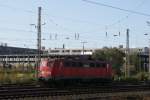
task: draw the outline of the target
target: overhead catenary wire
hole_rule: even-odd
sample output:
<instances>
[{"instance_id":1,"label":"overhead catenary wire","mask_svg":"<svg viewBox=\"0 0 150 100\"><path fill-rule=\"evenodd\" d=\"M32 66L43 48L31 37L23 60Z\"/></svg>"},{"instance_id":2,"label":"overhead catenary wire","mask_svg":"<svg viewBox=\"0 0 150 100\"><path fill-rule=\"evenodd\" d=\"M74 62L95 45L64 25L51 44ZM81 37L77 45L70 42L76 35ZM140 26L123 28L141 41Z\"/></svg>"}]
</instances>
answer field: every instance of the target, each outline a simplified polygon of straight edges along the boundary
<instances>
[{"instance_id":1,"label":"overhead catenary wire","mask_svg":"<svg viewBox=\"0 0 150 100\"><path fill-rule=\"evenodd\" d=\"M81 0L88 3L97 5L102 6L103 6L114 9L126 12L133 13L139 15L150 17L150 14L145 13L141 12L139 12L131 10L125 9L118 7L117 7L110 5L104 4L102 3L89 0Z\"/></svg>"},{"instance_id":2,"label":"overhead catenary wire","mask_svg":"<svg viewBox=\"0 0 150 100\"><path fill-rule=\"evenodd\" d=\"M52 15L50 18L49 14L43 14L47 16L48 21L54 25L55 26L62 29L63 30L69 32L69 33L72 32L72 33L76 31L71 29L70 29L63 26L64 25L59 24L55 21L54 20L52 17L53 17ZM54 18L55 18L56 17L54 17Z\"/></svg>"},{"instance_id":3,"label":"overhead catenary wire","mask_svg":"<svg viewBox=\"0 0 150 100\"><path fill-rule=\"evenodd\" d=\"M9 5L0 4L1 7L6 7L6 8L15 9L15 10L19 10L24 12L28 12L28 13L36 13L31 10L23 9L21 8L14 7ZM66 17L60 17L68 20L70 20L74 22L80 22L80 23L89 23L89 24L95 24L95 25L98 25L98 23L94 23L89 21L85 21L85 20L71 19L71 18L68 18L68 17L66 18ZM49 19L53 24L55 24L55 25L65 29L67 28L61 27L62 26L54 22L54 20L51 19ZM90 1L90 0L83 0L83 1ZM126 19L127 18L127 16L125 18L122 19ZM115 23L114 24L110 25L111 26L114 25ZM48 15L47 13L46 15ZM118 23L118 21L116 23ZM56 16L53 16L56 17ZM69 30L67 29L67 30ZM120 21L120 20L119 20ZM109 25L108 25L109 26Z\"/></svg>"},{"instance_id":4,"label":"overhead catenary wire","mask_svg":"<svg viewBox=\"0 0 150 100\"><path fill-rule=\"evenodd\" d=\"M115 25L119 23L119 24L123 21L127 19L128 19L131 14L130 12L129 14L128 14L124 17L123 17L120 19L111 24L105 26L107 27L107 28ZM140 7L142 7L140 6L144 4L146 0L143 0L140 4L135 7L134 10Z\"/></svg>"},{"instance_id":5,"label":"overhead catenary wire","mask_svg":"<svg viewBox=\"0 0 150 100\"><path fill-rule=\"evenodd\" d=\"M0 4L0 7L9 8L9 9L19 11L29 13L36 14L36 12L34 12L34 11L21 8L18 8L13 6L2 4Z\"/></svg>"},{"instance_id":6,"label":"overhead catenary wire","mask_svg":"<svg viewBox=\"0 0 150 100\"><path fill-rule=\"evenodd\" d=\"M0 27L1 30L11 31L22 32L35 33L37 32L35 31L31 31L22 29L12 28Z\"/></svg>"},{"instance_id":7,"label":"overhead catenary wire","mask_svg":"<svg viewBox=\"0 0 150 100\"><path fill-rule=\"evenodd\" d=\"M35 11L25 9L12 6L8 5L0 4L0 7L3 7L15 10L23 12L31 13L36 14L36 12L33 12ZM85 23L88 24L86 23L91 24L92 24L95 25L93 24L98 25L98 23L96 23L88 21L76 19L71 18L67 17L62 17L62 16L60 17L66 20L69 20L73 22ZM63 27L55 22L52 18L49 17L49 21L50 21L57 26L68 30L68 29ZM59 16L50 15L52 16L50 17L54 17L54 18ZM45 15L49 15L47 14L42 14ZM100 25L100 24L99 23L99 25Z\"/></svg>"},{"instance_id":8,"label":"overhead catenary wire","mask_svg":"<svg viewBox=\"0 0 150 100\"><path fill-rule=\"evenodd\" d=\"M29 32L31 31L21 30L15 30L14 28L14 31L20 31L25 32ZM65 27L61 25L55 22L54 22L56 26L60 26ZM85 23L87 22L82 21L80 22L83 23L81 22ZM26 11L24 12L28 12L29 11L24 10ZM29 12L29 13L33 13L31 12ZM81 31L80 33L82 33ZM82 38L84 38L83 36ZM68 20L69 20L69 19L68 18ZM75 22L75 21L74 20L74 22ZM93 24L94 24L94 23L93 22ZM13 29L12 28L12 30L13 30ZM68 29L67 28L67 30L68 30ZM84 33L84 32L83 31L83 33ZM73 34L74 34L74 33L73 32Z\"/></svg>"},{"instance_id":9,"label":"overhead catenary wire","mask_svg":"<svg viewBox=\"0 0 150 100\"><path fill-rule=\"evenodd\" d=\"M0 6L9 7L7 8L13 9L11 8L18 10L31 13L35 13L33 11L19 8L14 7L7 5L5 5L1 4ZM93 24L97 25L97 23L93 23L93 22L80 20L68 18L64 17L66 18L64 19L71 20L74 22L78 21L82 23L87 23L91 24L92 22ZM65 28L61 25L57 23L51 18L49 18L49 22L50 20L55 26L59 26L58 27L63 29L66 30L73 31L67 28ZM47 14L46 13L46 15L47 15ZM109 26L109 25L108 24L108 26Z\"/></svg>"},{"instance_id":10,"label":"overhead catenary wire","mask_svg":"<svg viewBox=\"0 0 150 100\"><path fill-rule=\"evenodd\" d=\"M105 25L105 27L103 28L106 32L105 31L106 38L108 35L108 34L107 30L108 32L108 28L109 30L112 26L114 30L114 26L118 24L122 25L121 24L121 22L126 20L129 19L130 15L134 13L132 13L128 12L130 13L116 21L113 22L113 23ZM135 10L143 5L147 0L143 0L140 2L141 3L137 5L133 10ZM89 1L90 0L85 0L85 2L88 1ZM121 28L119 27L120 29L118 30L121 31ZM86 31L89 32L91 31ZM90 2L88 2L88 3L89 3ZM97 32L97 31L96 30L96 32ZM85 31L85 33L86 33L86 32ZM121 32L119 32L119 33L120 33Z\"/></svg>"},{"instance_id":11,"label":"overhead catenary wire","mask_svg":"<svg viewBox=\"0 0 150 100\"><path fill-rule=\"evenodd\" d=\"M103 6L110 7L121 10L126 11L132 13L136 13L136 11L128 10L117 7L112 6L104 4L97 2L96 2L89 0L81 0L83 1L94 4L102 5ZM31 10L23 9L24 8L19 8L8 5L0 4L1 7L5 7L8 8L22 11L30 13L34 13L37 14ZM98 25L98 23L94 23L89 21L82 20L69 18L67 17L62 17L61 15L61 18L63 18L67 20L70 20L74 22L86 23ZM50 21L57 26L61 26L59 25L58 24L54 22L55 21L49 18ZM116 22L117 23L124 19L128 18L128 16L124 17L126 18L123 18L120 20ZM150 16L150 14L146 14L144 13L142 14ZM106 26L111 26L115 24L115 23L113 24L108 25ZM137 12L141 14L143 13L139 12ZM53 17L57 17L59 16L55 16ZM47 15L49 14L44 14Z\"/></svg>"}]
</instances>

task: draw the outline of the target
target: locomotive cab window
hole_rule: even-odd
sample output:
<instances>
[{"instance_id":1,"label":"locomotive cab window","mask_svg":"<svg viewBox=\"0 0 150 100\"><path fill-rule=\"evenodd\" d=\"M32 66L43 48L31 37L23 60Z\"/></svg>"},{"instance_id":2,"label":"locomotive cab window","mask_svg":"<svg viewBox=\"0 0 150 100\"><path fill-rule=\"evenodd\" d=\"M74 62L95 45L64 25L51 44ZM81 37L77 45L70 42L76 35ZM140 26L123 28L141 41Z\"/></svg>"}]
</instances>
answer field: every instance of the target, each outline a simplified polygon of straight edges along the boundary
<instances>
[{"instance_id":1,"label":"locomotive cab window","mask_svg":"<svg viewBox=\"0 0 150 100\"><path fill-rule=\"evenodd\" d=\"M53 67L53 62L48 62L47 66L49 67Z\"/></svg>"}]
</instances>

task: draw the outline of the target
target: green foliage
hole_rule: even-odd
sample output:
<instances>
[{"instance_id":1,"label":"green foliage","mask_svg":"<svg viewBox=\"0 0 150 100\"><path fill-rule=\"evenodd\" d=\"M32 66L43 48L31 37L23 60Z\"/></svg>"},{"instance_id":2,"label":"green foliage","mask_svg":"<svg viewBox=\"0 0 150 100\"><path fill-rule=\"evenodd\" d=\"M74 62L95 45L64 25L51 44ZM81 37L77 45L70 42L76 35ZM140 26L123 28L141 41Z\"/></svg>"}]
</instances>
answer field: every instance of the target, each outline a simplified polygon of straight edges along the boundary
<instances>
[{"instance_id":1,"label":"green foliage","mask_svg":"<svg viewBox=\"0 0 150 100\"><path fill-rule=\"evenodd\" d=\"M130 65L133 65L135 69L136 72L138 72L142 69L139 68L141 68L141 64L140 57L138 57L138 53L134 52L136 53L130 54Z\"/></svg>"},{"instance_id":2,"label":"green foliage","mask_svg":"<svg viewBox=\"0 0 150 100\"><path fill-rule=\"evenodd\" d=\"M115 78L114 76L114 81L117 82L123 82L125 84L131 84L129 83L133 84L136 84L140 82L140 79L134 76L127 77L123 76L116 76Z\"/></svg>"},{"instance_id":3,"label":"green foliage","mask_svg":"<svg viewBox=\"0 0 150 100\"><path fill-rule=\"evenodd\" d=\"M149 76L149 73L143 72L139 72L141 73L138 73L135 77L142 81L148 80Z\"/></svg>"},{"instance_id":4,"label":"green foliage","mask_svg":"<svg viewBox=\"0 0 150 100\"><path fill-rule=\"evenodd\" d=\"M137 78L135 77L134 77L123 77L119 80L122 82L126 82L133 83L141 81Z\"/></svg>"},{"instance_id":5,"label":"green foliage","mask_svg":"<svg viewBox=\"0 0 150 100\"><path fill-rule=\"evenodd\" d=\"M114 76L114 81L120 82L124 82L136 84L137 81L137 83L141 81L145 81L149 80L149 73L144 72L140 72L135 75L129 76L131 77L119 76Z\"/></svg>"},{"instance_id":6,"label":"green foliage","mask_svg":"<svg viewBox=\"0 0 150 100\"><path fill-rule=\"evenodd\" d=\"M21 84L28 83L32 83L36 81L35 74L35 70L34 65L29 63L30 64L26 63L20 63L15 64L12 64L12 68L6 68L2 66L1 65L0 72L0 84Z\"/></svg>"},{"instance_id":7,"label":"green foliage","mask_svg":"<svg viewBox=\"0 0 150 100\"><path fill-rule=\"evenodd\" d=\"M25 73L21 72L22 73L18 72L1 72L0 75L0 84L15 84L19 83L17 84L24 83L31 83L35 81L34 73L28 72L23 72Z\"/></svg>"},{"instance_id":8,"label":"green foliage","mask_svg":"<svg viewBox=\"0 0 150 100\"><path fill-rule=\"evenodd\" d=\"M98 50L93 54L93 58L96 59L107 61L111 63L113 68L117 73L117 74L121 74L120 71L121 66L123 66L124 62L125 53L124 53L120 50L116 48L109 48L105 47L105 48Z\"/></svg>"}]
</instances>

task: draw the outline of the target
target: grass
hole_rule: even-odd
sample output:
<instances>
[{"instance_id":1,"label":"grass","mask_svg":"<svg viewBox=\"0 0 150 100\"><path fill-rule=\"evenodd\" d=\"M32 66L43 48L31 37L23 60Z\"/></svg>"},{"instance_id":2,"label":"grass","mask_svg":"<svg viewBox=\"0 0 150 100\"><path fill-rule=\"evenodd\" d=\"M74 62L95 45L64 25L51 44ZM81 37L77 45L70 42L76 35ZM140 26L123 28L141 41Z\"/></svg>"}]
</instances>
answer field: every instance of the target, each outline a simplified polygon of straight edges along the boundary
<instances>
[{"instance_id":1,"label":"grass","mask_svg":"<svg viewBox=\"0 0 150 100\"><path fill-rule=\"evenodd\" d=\"M1 68L0 71L0 84L23 84L30 83L34 83L36 79L35 76L35 72L32 68L32 70L18 70L15 68L14 70L13 68L9 69Z\"/></svg>"},{"instance_id":2,"label":"grass","mask_svg":"<svg viewBox=\"0 0 150 100\"><path fill-rule=\"evenodd\" d=\"M114 81L122 81L126 82L124 81L129 82L135 82L146 81L150 80L150 74L147 72L140 72L138 73L134 74L136 75L131 75L128 77L123 76L125 75L120 76L116 76L114 77Z\"/></svg>"}]
</instances>

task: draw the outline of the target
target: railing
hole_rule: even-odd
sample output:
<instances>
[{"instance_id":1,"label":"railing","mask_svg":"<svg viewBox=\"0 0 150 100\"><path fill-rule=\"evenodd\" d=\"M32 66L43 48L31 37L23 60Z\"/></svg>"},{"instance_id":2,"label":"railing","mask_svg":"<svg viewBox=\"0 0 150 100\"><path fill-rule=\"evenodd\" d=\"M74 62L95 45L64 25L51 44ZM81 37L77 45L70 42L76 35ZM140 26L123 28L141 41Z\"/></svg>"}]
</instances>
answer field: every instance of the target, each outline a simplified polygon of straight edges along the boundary
<instances>
[{"instance_id":1,"label":"railing","mask_svg":"<svg viewBox=\"0 0 150 100\"><path fill-rule=\"evenodd\" d=\"M17 54L19 55L0 55L0 63L8 63L6 62L10 63L23 62L36 62L37 60L37 54L21 54L23 55ZM58 54L52 54L54 55L50 54L41 54L41 58L60 58L68 56L82 56L80 55L74 55L68 54L70 55L66 54L60 54L62 55Z\"/></svg>"}]
</instances>

